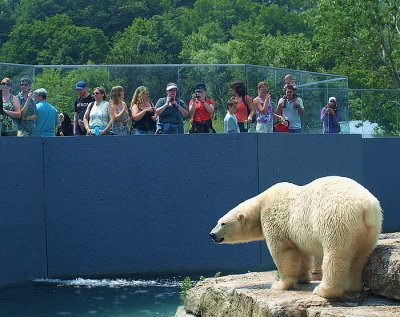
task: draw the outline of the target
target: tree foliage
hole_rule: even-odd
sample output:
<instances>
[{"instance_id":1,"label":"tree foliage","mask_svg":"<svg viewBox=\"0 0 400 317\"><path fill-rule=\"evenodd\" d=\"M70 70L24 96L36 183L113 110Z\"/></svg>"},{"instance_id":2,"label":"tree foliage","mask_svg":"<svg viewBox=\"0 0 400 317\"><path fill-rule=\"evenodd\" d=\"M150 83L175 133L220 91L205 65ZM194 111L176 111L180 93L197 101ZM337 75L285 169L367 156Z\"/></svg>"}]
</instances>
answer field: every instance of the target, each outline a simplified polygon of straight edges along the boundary
<instances>
[{"instance_id":1,"label":"tree foliage","mask_svg":"<svg viewBox=\"0 0 400 317\"><path fill-rule=\"evenodd\" d=\"M348 75L350 87L365 88L400 88L400 4L398 0L190 0L88 0L84 2L72 0L0 0L0 61L5 62L32 64L73 64L102 63L125 64L163 63L246 63Z\"/></svg>"},{"instance_id":2,"label":"tree foliage","mask_svg":"<svg viewBox=\"0 0 400 317\"><path fill-rule=\"evenodd\" d=\"M398 0L340 0L336 1L326 0L321 0L318 5L307 13L311 25L314 31L313 42L317 45L322 64L325 69L333 69L351 77L351 85L362 87L400 88L400 4Z\"/></svg>"},{"instance_id":3,"label":"tree foliage","mask_svg":"<svg viewBox=\"0 0 400 317\"><path fill-rule=\"evenodd\" d=\"M35 21L31 24L21 24L16 26L10 34L10 39L1 47L1 54L3 62L16 62L26 64L85 64L90 60L99 63L104 62L108 49L108 40L101 30L75 26L67 15L63 14L47 18L43 21Z\"/></svg>"}]
</instances>

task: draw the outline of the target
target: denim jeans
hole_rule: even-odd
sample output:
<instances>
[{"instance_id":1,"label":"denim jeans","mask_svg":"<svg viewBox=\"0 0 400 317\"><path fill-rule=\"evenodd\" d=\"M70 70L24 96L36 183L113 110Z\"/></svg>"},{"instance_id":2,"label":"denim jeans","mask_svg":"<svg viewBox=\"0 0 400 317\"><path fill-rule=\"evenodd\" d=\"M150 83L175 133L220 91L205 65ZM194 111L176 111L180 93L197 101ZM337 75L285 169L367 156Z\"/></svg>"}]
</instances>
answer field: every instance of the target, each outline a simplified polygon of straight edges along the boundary
<instances>
[{"instance_id":1,"label":"denim jeans","mask_svg":"<svg viewBox=\"0 0 400 317\"><path fill-rule=\"evenodd\" d=\"M132 134L137 135L153 135L156 133L152 130L146 131L144 130L134 129Z\"/></svg>"}]
</instances>

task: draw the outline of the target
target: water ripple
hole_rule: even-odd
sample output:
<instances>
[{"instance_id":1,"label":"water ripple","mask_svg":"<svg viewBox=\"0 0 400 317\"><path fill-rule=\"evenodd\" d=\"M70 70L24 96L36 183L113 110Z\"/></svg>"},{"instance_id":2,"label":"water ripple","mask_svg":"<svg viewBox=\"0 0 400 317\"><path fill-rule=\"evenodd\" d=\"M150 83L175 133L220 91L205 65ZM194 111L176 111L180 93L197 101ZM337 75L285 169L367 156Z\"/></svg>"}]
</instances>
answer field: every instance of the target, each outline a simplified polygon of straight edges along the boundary
<instances>
[{"instance_id":1,"label":"water ripple","mask_svg":"<svg viewBox=\"0 0 400 317\"><path fill-rule=\"evenodd\" d=\"M38 278L33 280L34 282L45 283L49 283L56 284L59 286L63 286L86 287L90 288L95 287L109 287L113 288L130 287L179 287L181 286L178 281L164 280L140 280L118 279L90 279L78 278L70 280L54 279L42 278Z\"/></svg>"}]
</instances>

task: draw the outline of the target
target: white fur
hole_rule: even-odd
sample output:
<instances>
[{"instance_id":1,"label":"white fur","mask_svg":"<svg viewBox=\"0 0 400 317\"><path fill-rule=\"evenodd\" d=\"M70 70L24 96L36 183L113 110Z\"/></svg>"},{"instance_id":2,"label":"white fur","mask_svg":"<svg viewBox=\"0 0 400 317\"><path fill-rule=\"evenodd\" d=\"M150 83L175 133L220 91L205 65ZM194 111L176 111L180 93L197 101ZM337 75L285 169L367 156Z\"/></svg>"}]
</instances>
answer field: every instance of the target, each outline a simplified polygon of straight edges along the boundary
<instances>
[{"instance_id":1,"label":"white fur","mask_svg":"<svg viewBox=\"0 0 400 317\"><path fill-rule=\"evenodd\" d=\"M299 186L289 183L278 183L259 195L243 202L223 216L211 233L216 242L225 243L239 243L265 239L271 254L280 273L281 280L273 285L274 289L291 289L298 282L309 283L311 266L311 255L322 259L322 282L314 291L315 294L328 298L341 297L344 291L362 291L362 270L367 262L381 230L382 213L379 201L366 189L355 181L345 177L331 176L317 179L307 185Z\"/></svg>"}]
</instances>

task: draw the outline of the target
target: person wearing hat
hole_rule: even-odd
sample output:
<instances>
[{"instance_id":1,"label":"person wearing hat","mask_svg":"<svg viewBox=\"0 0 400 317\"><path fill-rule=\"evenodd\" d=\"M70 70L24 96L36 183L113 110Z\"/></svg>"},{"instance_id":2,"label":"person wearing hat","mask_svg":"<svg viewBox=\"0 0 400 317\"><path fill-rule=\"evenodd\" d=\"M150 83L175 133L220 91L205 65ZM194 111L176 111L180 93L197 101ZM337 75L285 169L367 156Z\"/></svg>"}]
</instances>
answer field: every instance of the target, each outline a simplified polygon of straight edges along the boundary
<instances>
[{"instance_id":1,"label":"person wearing hat","mask_svg":"<svg viewBox=\"0 0 400 317\"><path fill-rule=\"evenodd\" d=\"M183 124L183 120L188 116L188 108L185 103L181 99L177 98L177 94L178 88L176 84L171 82L167 84L166 90L167 96L158 100L155 107L156 109L156 114L158 115L156 133L159 134L184 134Z\"/></svg>"},{"instance_id":2,"label":"person wearing hat","mask_svg":"<svg viewBox=\"0 0 400 317\"><path fill-rule=\"evenodd\" d=\"M74 119L73 126L74 134L79 136L87 134L83 121L85 113L87 108L90 103L95 101L94 97L87 92L87 83L84 81L78 81L75 86L75 90L78 95L75 102L74 109Z\"/></svg>"},{"instance_id":3,"label":"person wearing hat","mask_svg":"<svg viewBox=\"0 0 400 317\"><path fill-rule=\"evenodd\" d=\"M324 134L333 133L339 133L339 124L338 126L339 116L338 109L336 99L335 97L330 97L326 106L324 106L321 110L321 121L323 124L323 132Z\"/></svg>"},{"instance_id":4,"label":"person wearing hat","mask_svg":"<svg viewBox=\"0 0 400 317\"><path fill-rule=\"evenodd\" d=\"M212 126L211 116L214 111L214 103L212 99L206 98L206 94L207 90L204 82L198 82L195 87L195 92L192 96L192 98L189 103L189 115L193 116L192 123L192 127L189 133L209 133Z\"/></svg>"}]
</instances>

